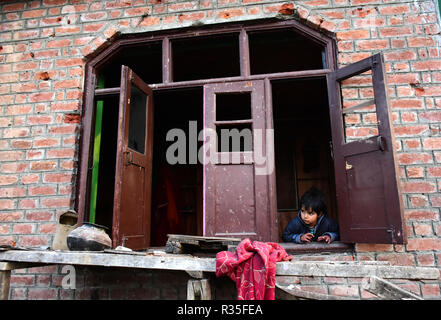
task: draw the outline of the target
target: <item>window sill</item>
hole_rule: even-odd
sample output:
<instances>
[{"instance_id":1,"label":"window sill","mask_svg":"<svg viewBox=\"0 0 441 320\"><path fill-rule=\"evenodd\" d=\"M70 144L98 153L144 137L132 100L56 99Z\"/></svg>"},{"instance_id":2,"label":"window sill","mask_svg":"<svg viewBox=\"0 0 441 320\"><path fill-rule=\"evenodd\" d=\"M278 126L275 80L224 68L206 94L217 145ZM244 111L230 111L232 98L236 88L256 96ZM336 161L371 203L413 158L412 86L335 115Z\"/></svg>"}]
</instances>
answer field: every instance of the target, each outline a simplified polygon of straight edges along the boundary
<instances>
[{"instance_id":1,"label":"window sill","mask_svg":"<svg viewBox=\"0 0 441 320\"><path fill-rule=\"evenodd\" d=\"M292 255L310 253L319 253L323 254L339 252L346 252L353 251L355 245L347 243L343 243L337 241L330 244L319 242L315 242L307 244L285 243L279 243L285 250L288 254Z\"/></svg>"}]
</instances>

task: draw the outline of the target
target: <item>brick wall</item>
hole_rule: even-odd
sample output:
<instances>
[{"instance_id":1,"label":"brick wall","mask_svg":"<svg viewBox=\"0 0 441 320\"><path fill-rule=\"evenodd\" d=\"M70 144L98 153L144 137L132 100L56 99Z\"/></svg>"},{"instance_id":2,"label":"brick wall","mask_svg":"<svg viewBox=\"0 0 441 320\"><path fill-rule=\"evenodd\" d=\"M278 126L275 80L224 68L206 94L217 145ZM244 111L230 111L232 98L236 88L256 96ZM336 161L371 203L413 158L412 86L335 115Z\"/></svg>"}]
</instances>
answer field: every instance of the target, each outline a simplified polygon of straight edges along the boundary
<instances>
[{"instance_id":1,"label":"brick wall","mask_svg":"<svg viewBox=\"0 0 441 320\"><path fill-rule=\"evenodd\" d=\"M84 69L88 58L105 46L119 33L131 33L187 26L273 17L288 18L296 17L313 28L335 33L338 47L338 61L340 65L352 63L380 51L385 56L403 195L408 239L407 245L357 245L353 259L389 261L394 264L441 267L441 224L440 219L441 191L441 74L439 13L436 1L328 0L279 1L251 0L201 0L197 1L159 0L135 0L113 1L71 0L11 1L0 2L0 245L15 242L21 246L51 246L58 215L73 206L77 167ZM59 271L51 267L13 272L11 298L78 298L82 294L63 293L58 286ZM423 296L440 297L440 281L427 284L403 284ZM321 279L320 283L330 290L341 292L337 287L346 288L350 293L355 284L349 280ZM161 292L151 293L151 297L163 297ZM177 290L176 297L182 297L181 291ZM110 291L104 296L111 297Z\"/></svg>"}]
</instances>

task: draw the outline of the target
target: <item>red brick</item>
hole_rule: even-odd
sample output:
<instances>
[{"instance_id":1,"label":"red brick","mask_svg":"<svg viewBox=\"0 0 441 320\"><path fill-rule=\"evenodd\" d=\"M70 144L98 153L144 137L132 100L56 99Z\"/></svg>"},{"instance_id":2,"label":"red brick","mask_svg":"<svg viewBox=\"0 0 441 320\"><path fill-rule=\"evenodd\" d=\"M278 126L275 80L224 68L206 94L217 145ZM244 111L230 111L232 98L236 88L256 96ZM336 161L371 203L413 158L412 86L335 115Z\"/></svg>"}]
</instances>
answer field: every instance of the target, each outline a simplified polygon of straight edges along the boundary
<instances>
[{"instance_id":1,"label":"red brick","mask_svg":"<svg viewBox=\"0 0 441 320\"><path fill-rule=\"evenodd\" d=\"M429 150L441 149L441 138L427 138L423 140L423 145L424 149Z\"/></svg>"},{"instance_id":2,"label":"red brick","mask_svg":"<svg viewBox=\"0 0 441 320\"><path fill-rule=\"evenodd\" d=\"M50 147L59 145L59 139L52 138L48 138L46 139L42 139L34 140L33 145L38 148L39 147Z\"/></svg>"},{"instance_id":3,"label":"red brick","mask_svg":"<svg viewBox=\"0 0 441 320\"><path fill-rule=\"evenodd\" d=\"M76 125L64 125L66 126L57 127L53 127L49 128L49 132L52 134L71 134L75 133L78 129Z\"/></svg>"},{"instance_id":4,"label":"red brick","mask_svg":"<svg viewBox=\"0 0 441 320\"><path fill-rule=\"evenodd\" d=\"M48 173L44 175L43 180L44 182L51 183L67 183L72 181L72 174L68 173Z\"/></svg>"},{"instance_id":5,"label":"red brick","mask_svg":"<svg viewBox=\"0 0 441 320\"><path fill-rule=\"evenodd\" d=\"M436 192L436 186L434 183L425 181L408 181L403 183L402 184L402 191L405 193L431 193Z\"/></svg>"},{"instance_id":6,"label":"red brick","mask_svg":"<svg viewBox=\"0 0 441 320\"><path fill-rule=\"evenodd\" d=\"M33 187L29 188L29 192L28 190L30 196L47 195L55 195L56 193L56 188L47 186L39 186L37 187Z\"/></svg>"},{"instance_id":7,"label":"red brick","mask_svg":"<svg viewBox=\"0 0 441 320\"><path fill-rule=\"evenodd\" d=\"M51 212L47 211L33 211L26 213L26 219L29 221L50 221L53 215Z\"/></svg>"},{"instance_id":8,"label":"red brick","mask_svg":"<svg viewBox=\"0 0 441 320\"><path fill-rule=\"evenodd\" d=\"M46 48L52 48L67 47L71 45L72 44L72 40L70 39L62 39L60 40L53 40L48 42L46 46Z\"/></svg>"},{"instance_id":9,"label":"red brick","mask_svg":"<svg viewBox=\"0 0 441 320\"><path fill-rule=\"evenodd\" d=\"M24 11L22 14L22 18L39 18L47 14L45 9L41 9L39 10L34 10Z\"/></svg>"},{"instance_id":10,"label":"red brick","mask_svg":"<svg viewBox=\"0 0 441 320\"><path fill-rule=\"evenodd\" d=\"M333 295L349 297L358 297L359 295L359 287L356 285L333 285L335 286L330 286L330 294Z\"/></svg>"},{"instance_id":11,"label":"red brick","mask_svg":"<svg viewBox=\"0 0 441 320\"><path fill-rule=\"evenodd\" d=\"M409 136L419 135L423 134L423 133L428 131L428 129L429 129L427 125L414 125L412 126L408 125L406 126L398 126L394 127L394 131L396 136L406 136L411 135Z\"/></svg>"},{"instance_id":12,"label":"red brick","mask_svg":"<svg viewBox=\"0 0 441 320\"><path fill-rule=\"evenodd\" d=\"M413 62L411 65L414 71L424 71L437 70L441 70L441 60L427 60L425 61L421 61Z\"/></svg>"},{"instance_id":13,"label":"red brick","mask_svg":"<svg viewBox=\"0 0 441 320\"><path fill-rule=\"evenodd\" d=\"M57 299L57 289L39 288L29 288L28 293L28 299L33 300L52 300Z\"/></svg>"},{"instance_id":14,"label":"red brick","mask_svg":"<svg viewBox=\"0 0 441 320\"><path fill-rule=\"evenodd\" d=\"M356 42L356 47L360 50L374 50L385 49L389 47L389 42L388 40L380 39L374 39L372 40L360 40Z\"/></svg>"},{"instance_id":15,"label":"red brick","mask_svg":"<svg viewBox=\"0 0 441 320\"><path fill-rule=\"evenodd\" d=\"M390 262L391 265L395 265L414 266L415 264L415 259L413 254L401 253L389 253L385 254L378 254L377 256L377 260L380 261L386 261Z\"/></svg>"},{"instance_id":16,"label":"red brick","mask_svg":"<svg viewBox=\"0 0 441 320\"><path fill-rule=\"evenodd\" d=\"M415 221L420 220L418 221L425 220L439 220L439 215L437 211L433 211L436 209L431 210L429 209L420 209L416 210L406 210L404 214L406 220L413 220Z\"/></svg>"},{"instance_id":17,"label":"red brick","mask_svg":"<svg viewBox=\"0 0 441 320\"><path fill-rule=\"evenodd\" d=\"M408 243L407 243L406 247L408 251L426 251L433 250L440 251L441 249L441 239L437 238L410 238L412 239L408 239Z\"/></svg>"},{"instance_id":18,"label":"red brick","mask_svg":"<svg viewBox=\"0 0 441 320\"><path fill-rule=\"evenodd\" d=\"M17 176L7 175L9 176L2 176L4 175L0 176L0 185L11 185L17 182L18 180Z\"/></svg>"},{"instance_id":19,"label":"red brick","mask_svg":"<svg viewBox=\"0 0 441 320\"><path fill-rule=\"evenodd\" d=\"M414 225L415 235L420 236L432 236L433 234L432 224L422 223L414 223Z\"/></svg>"},{"instance_id":20,"label":"red brick","mask_svg":"<svg viewBox=\"0 0 441 320\"><path fill-rule=\"evenodd\" d=\"M55 234L57 230L57 225L59 224L42 224L44 225L40 225L39 230L40 233L47 234Z\"/></svg>"},{"instance_id":21,"label":"red brick","mask_svg":"<svg viewBox=\"0 0 441 320\"><path fill-rule=\"evenodd\" d=\"M16 3L14 4L7 4L3 5L2 10L3 12L16 11L22 11L25 7L25 3Z\"/></svg>"},{"instance_id":22,"label":"red brick","mask_svg":"<svg viewBox=\"0 0 441 320\"><path fill-rule=\"evenodd\" d=\"M424 169L420 167L408 167L407 169L406 167L407 175L410 178L423 178L424 176Z\"/></svg>"},{"instance_id":23,"label":"red brick","mask_svg":"<svg viewBox=\"0 0 441 320\"><path fill-rule=\"evenodd\" d=\"M356 251L359 252L380 252L387 251L385 252L393 251L393 245L389 244L362 244L360 243L356 245Z\"/></svg>"},{"instance_id":24,"label":"red brick","mask_svg":"<svg viewBox=\"0 0 441 320\"><path fill-rule=\"evenodd\" d=\"M380 29L380 36L383 37L398 37L407 35L411 35L413 34L412 29L413 28L405 26L403 27L385 27Z\"/></svg>"},{"instance_id":25,"label":"red brick","mask_svg":"<svg viewBox=\"0 0 441 320\"><path fill-rule=\"evenodd\" d=\"M440 286L437 282L436 284L422 284L421 287L423 297L432 297L437 296L437 298L440 294Z\"/></svg>"},{"instance_id":26,"label":"red brick","mask_svg":"<svg viewBox=\"0 0 441 320\"><path fill-rule=\"evenodd\" d=\"M441 177L441 167L437 167L439 166L435 167L428 167L426 170L429 177Z\"/></svg>"},{"instance_id":27,"label":"red brick","mask_svg":"<svg viewBox=\"0 0 441 320\"><path fill-rule=\"evenodd\" d=\"M365 39L370 38L370 34L369 30L351 30L347 31L337 32L337 40L348 40L361 39Z\"/></svg>"},{"instance_id":28,"label":"red brick","mask_svg":"<svg viewBox=\"0 0 441 320\"><path fill-rule=\"evenodd\" d=\"M13 231L14 233L23 234L28 234L32 233L33 227L31 224L15 224L13 227Z\"/></svg>"},{"instance_id":29,"label":"red brick","mask_svg":"<svg viewBox=\"0 0 441 320\"><path fill-rule=\"evenodd\" d=\"M10 284L14 286L33 286L35 283L35 276L33 275L12 275L10 280Z\"/></svg>"},{"instance_id":30,"label":"red brick","mask_svg":"<svg viewBox=\"0 0 441 320\"><path fill-rule=\"evenodd\" d=\"M404 14L410 12L410 9L408 5L393 5L391 6L379 7L379 13L382 15L397 15Z\"/></svg>"},{"instance_id":31,"label":"red brick","mask_svg":"<svg viewBox=\"0 0 441 320\"><path fill-rule=\"evenodd\" d=\"M55 168L56 168L57 163L54 161L41 161L39 162L32 162L31 165L31 170L34 171L44 171L51 170Z\"/></svg>"},{"instance_id":32,"label":"red brick","mask_svg":"<svg viewBox=\"0 0 441 320\"><path fill-rule=\"evenodd\" d=\"M75 151L76 150L68 148L70 149L52 149L47 151L47 157L50 158L73 158L75 154Z\"/></svg>"},{"instance_id":33,"label":"red brick","mask_svg":"<svg viewBox=\"0 0 441 320\"><path fill-rule=\"evenodd\" d=\"M19 151L0 151L0 161L14 161L21 160L23 157L23 152Z\"/></svg>"},{"instance_id":34,"label":"red brick","mask_svg":"<svg viewBox=\"0 0 441 320\"><path fill-rule=\"evenodd\" d=\"M411 205L411 207L426 207L428 203L428 201L426 197L424 196L414 195L416 196L409 196L409 200Z\"/></svg>"},{"instance_id":35,"label":"red brick","mask_svg":"<svg viewBox=\"0 0 441 320\"><path fill-rule=\"evenodd\" d=\"M36 208L36 200L32 199L22 199L24 200L20 200L18 206L21 209L32 209Z\"/></svg>"}]
</instances>

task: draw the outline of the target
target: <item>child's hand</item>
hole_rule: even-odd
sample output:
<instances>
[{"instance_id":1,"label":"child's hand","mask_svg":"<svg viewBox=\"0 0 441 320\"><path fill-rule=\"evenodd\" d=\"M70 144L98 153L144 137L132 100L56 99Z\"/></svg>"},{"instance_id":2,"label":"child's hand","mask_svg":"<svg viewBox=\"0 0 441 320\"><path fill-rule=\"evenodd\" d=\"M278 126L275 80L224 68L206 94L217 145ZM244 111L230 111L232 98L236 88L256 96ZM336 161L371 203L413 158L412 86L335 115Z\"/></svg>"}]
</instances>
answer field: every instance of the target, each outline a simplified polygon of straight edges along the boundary
<instances>
[{"instance_id":1,"label":"child's hand","mask_svg":"<svg viewBox=\"0 0 441 320\"><path fill-rule=\"evenodd\" d=\"M328 235L325 235L318 237L317 241L323 241L329 244L331 241L331 237Z\"/></svg>"},{"instance_id":2,"label":"child's hand","mask_svg":"<svg viewBox=\"0 0 441 320\"><path fill-rule=\"evenodd\" d=\"M306 233L304 234L300 237L300 240L303 242L310 242L311 240L314 236L312 233Z\"/></svg>"}]
</instances>

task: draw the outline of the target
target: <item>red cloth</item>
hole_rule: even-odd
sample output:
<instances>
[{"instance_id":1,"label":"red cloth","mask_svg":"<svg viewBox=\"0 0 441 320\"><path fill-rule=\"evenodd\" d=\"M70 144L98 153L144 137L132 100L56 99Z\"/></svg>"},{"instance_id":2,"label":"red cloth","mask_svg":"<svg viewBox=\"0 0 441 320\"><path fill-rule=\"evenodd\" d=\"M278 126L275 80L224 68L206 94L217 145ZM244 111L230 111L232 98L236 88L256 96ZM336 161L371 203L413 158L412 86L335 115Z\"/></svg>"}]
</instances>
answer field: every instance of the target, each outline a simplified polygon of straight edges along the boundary
<instances>
[{"instance_id":1,"label":"red cloth","mask_svg":"<svg viewBox=\"0 0 441 320\"><path fill-rule=\"evenodd\" d=\"M288 255L282 246L276 243L252 241L246 237L238 246L235 253L227 251L218 252L216 256L216 276L228 275L236 283L238 296L238 300L275 300L275 283L276 263L280 261L288 261L292 259L292 256Z\"/></svg>"}]
</instances>

